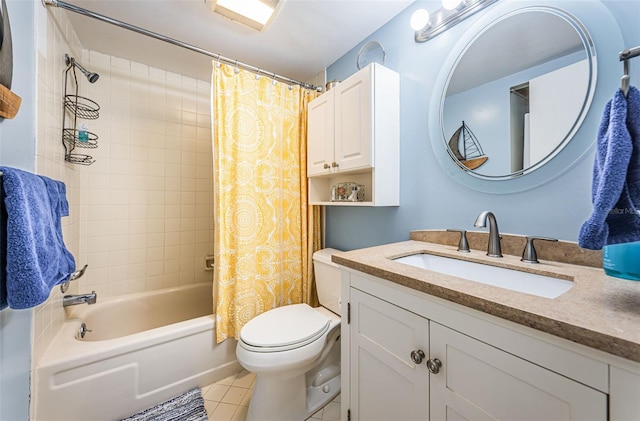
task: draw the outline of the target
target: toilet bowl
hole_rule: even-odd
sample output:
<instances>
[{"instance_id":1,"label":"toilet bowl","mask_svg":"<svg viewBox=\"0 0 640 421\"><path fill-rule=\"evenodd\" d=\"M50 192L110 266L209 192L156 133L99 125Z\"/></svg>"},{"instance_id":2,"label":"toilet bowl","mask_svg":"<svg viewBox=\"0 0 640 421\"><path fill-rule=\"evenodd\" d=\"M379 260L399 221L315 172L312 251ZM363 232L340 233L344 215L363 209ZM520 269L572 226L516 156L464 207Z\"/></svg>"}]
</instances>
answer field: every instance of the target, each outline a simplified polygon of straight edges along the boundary
<instances>
[{"instance_id":1,"label":"toilet bowl","mask_svg":"<svg viewBox=\"0 0 640 421\"><path fill-rule=\"evenodd\" d=\"M257 375L246 421L300 421L306 419L333 399L340 391L340 270L331 260L331 255L338 250L324 249L313 254L314 268L319 300L321 307L313 308L306 304L295 304L270 310L249 321L241 330L236 351L238 362L246 369Z\"/></svg>"}]
</instances>

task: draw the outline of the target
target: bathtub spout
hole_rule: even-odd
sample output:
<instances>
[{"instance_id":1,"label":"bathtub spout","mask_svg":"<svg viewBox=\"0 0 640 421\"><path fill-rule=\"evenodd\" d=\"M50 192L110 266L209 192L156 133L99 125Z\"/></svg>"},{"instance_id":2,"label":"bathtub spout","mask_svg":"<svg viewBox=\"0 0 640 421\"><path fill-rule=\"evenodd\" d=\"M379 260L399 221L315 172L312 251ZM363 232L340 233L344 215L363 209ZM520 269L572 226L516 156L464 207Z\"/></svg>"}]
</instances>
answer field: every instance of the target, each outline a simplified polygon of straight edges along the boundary
<instances>
[{"instance_id":1,"label":"bathtub spout","mask_svg":"<svg viewBox=\"0 0 640 421\"><path fill-rule=\"evenodd\" d=\"M94 290L90 294L70 295L65 295L63 298L63 307L81 304L86 303L90 305L97 303L97 295Z\"/></svg>"}]
</instances>

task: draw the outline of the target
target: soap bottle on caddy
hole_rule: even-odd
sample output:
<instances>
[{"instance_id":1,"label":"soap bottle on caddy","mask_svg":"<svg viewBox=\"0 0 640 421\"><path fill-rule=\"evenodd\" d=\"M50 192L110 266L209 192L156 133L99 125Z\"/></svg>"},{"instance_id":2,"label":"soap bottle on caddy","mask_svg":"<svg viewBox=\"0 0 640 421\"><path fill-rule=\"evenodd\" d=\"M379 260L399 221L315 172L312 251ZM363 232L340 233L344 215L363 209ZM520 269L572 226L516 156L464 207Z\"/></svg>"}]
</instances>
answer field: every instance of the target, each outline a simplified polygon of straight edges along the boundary
<instances>
[{"instance_id":1,"label":"soap bottle on caddy","mask_svg":"<svg viewBox=\"0 0 640 421\"><path fill-rule=\"evenodd\" d=\"M88 126L85 124L80 124L78 130L77 140L81 142L88 142L89 140Z\"/></svg>"},{"instance_id":2,"label":"soap bottle on caddy","mask_svg":"<svg viewBox=\"0 0 640 421\"><path fill-rule=\"evenodd\" d=\"M640 241L636 242L608 245L603 247L603 267L606 274L610 276L621 278L629 280L640 281Z\"/></svg>"}]
</instances>

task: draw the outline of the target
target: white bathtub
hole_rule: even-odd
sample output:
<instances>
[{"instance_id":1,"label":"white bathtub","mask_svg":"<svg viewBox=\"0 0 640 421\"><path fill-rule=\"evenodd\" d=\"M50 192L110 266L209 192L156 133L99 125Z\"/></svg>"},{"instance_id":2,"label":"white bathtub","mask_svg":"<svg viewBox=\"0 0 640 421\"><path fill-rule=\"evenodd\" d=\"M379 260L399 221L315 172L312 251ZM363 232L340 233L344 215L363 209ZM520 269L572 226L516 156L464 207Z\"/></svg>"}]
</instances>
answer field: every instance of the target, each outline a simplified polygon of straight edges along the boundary
<instances>
[{"instance_id":1,"label":"white bathtub","mask_svg":"<svg viewBox=\"0 0 640 421\"><path fill-rule=\"evenodd\" d=\"M215 343L214 317L212 311L211 284L205 283L105 299L92 306L84 304L68 308L68 319L36 367L34 394L34 420L39 421L57 420L64 421L117 420L171 398L193 387L207 385L241 370L235 355L235 341L228 340L220 344ZM80 339L78 333L83 322L93 331L86 334L85 339Z\"/></svg>"}]
</instances>

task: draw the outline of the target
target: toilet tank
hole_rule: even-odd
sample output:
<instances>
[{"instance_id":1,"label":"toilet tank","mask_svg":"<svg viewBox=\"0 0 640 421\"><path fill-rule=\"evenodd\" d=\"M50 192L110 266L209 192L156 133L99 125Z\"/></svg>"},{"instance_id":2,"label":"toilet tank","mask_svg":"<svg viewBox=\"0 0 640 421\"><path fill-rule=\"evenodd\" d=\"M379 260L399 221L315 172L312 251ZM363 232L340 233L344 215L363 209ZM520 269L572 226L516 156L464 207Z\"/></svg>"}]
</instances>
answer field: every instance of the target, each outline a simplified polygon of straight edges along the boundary
<instances>
[{"instance_id":1,"label":"toilet tank","mask_svg":"<svg viewBox=\"0 0 640 421\"><path fill-rule=\"evenodd\" d=\"M341 292L341 272L338 265L331 261L331 256L340 251L335 249L327 248L315 252L313 255L314 270L317 292L320 305L341 316L340 304Z\"/></svg>"}]
</instances>

